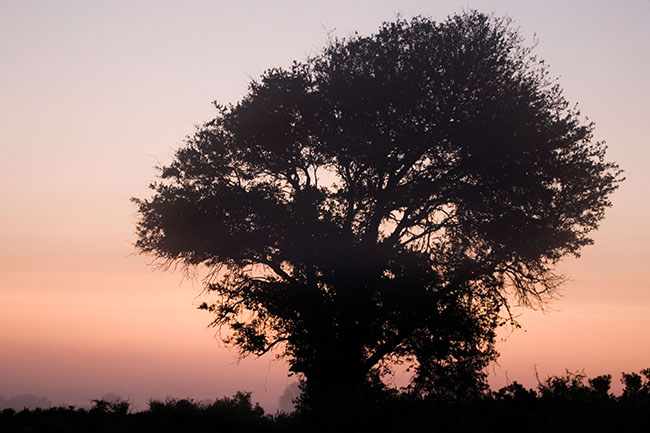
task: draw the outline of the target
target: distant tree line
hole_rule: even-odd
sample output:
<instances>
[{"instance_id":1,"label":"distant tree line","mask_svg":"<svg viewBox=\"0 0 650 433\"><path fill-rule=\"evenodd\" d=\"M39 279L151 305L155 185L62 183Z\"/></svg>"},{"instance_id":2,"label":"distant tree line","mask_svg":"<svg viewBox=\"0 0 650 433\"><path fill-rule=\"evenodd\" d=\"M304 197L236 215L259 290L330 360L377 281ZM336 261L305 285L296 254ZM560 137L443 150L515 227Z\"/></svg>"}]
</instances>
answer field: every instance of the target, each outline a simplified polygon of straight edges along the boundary
<instances>
[{"instance_id":1,"label":"distant tree line","mask_svg":"<svg viewBox=\"0 0 650 433\"><path fill-rule=\"evenodd\" d=\"M638 373L623 373L621 380L624 386L621 396L611 394L611 374L588 378L583 374L568 372L564 375L550 377L538 383L537 389L528 389L516 381L496 391L489 391L468 400L437 398L422 398L412 393L384 392L359 407L353 417L342 418L340 414L331 413L327 422L313 418L310 411L300 408L292 414L266 414L260 406L251 402L251 394L242 392L206 404L187 399L152 400L146 411L132 412L128 401L93 400L91 408L60 407L45 409L5 409L0 412L0 432L190 432L194 433L209 432L306 432L337 431L410 432L476 432L480 431L571 432L650 432L650 367Z\"/></svg>"}]
</instances>

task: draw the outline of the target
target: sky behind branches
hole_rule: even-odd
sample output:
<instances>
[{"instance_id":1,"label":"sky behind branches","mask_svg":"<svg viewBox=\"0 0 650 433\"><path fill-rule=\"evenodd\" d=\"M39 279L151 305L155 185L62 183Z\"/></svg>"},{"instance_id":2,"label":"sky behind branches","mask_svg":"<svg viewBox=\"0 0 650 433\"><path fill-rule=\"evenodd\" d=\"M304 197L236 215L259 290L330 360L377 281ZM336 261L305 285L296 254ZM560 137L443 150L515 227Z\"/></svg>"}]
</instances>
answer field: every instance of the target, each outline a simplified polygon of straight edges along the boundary
<instances>
[{"instance_id":1,"label":"sky behind branches","mask_svg":"<svg viewBox=\"0 0 650 433\"><path fill-rule=\"evenodd\" d=\"M121 394L143 408L150 397L216 398L246 389L271 412L284 388L296 379L286 377L286 365L270 356L236 363L236 351L218 346L207 314L196 310L202 285L177 273L154 272L147 257L134 256L136 210L128 198L146 196L157 165L167 163L195 126L215 116L211 102L234 103L246 93L248 83L268 68L282 66L318 53L330 36L345 37L355 31L365 35L377 30L381 22L421 14L441 21L449 14L472 8L512 18L529 44L538 41L535 52L549 64L552 77L557 75L568 99L596 124L596 138L609 143L608 159L620 163L627 179L613 197L614 206L580 259L565 259L560 268L570 279L546 313L517 310L522 327L498 345L503 356L491 370L491 383L498 387L513 379L533 387L536 369L541 377L584 368L587 375L614 373L615 386L620 372L650 367L650 192L650 150L646 123L650 113L650 27L650 0L605 1L589 0L532 2L512 1L287 1L266 2L186 1L32 1L4 0L0 8L0 396L31 393L58 403L82 404L107 393Z\"/></svg>"}]
</instances>

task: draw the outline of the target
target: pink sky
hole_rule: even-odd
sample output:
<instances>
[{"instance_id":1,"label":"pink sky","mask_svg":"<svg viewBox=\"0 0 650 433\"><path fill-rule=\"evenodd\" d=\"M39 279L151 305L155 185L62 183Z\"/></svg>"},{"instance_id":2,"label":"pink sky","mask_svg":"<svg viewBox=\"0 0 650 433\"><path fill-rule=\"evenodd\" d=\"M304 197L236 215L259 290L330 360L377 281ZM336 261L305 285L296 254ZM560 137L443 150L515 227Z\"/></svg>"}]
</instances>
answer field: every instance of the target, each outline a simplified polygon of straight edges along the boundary
<instances>
[{"instance_id":1,"label":"pink sky","mask_svg":"<svg viewBox=\"0 0 650 433\"><path fill-rule=\"evenodd\" d=\"M650 367L650 193L650 155L647 126L650 109L649 0L630 0L623 3L596 0L531 2L507 1L398 1L320 2L320 7L297 1L259 2L165 2L5 1L0 4L0 289L0 396L28 393L45 396L53 402L83 404L106 393L122 394L143 408L150 397L216 398L246 389L269 410L275 410L280 393L295 379L286 377L286 366L270 357L236 363L236 352L219 346L206 326L211 317L195 309L201 283L181 280L181 274L153 272L146 257L133 256L135 210L128 197L145 195L157 162L167 162L188 133L213 115L210 101L235 102L245 93L248 82L267 68L284 65L319 51L331 29L337 36L374 31L382 21L421 14L440 19L469 7L512 17L530 42L537 33L537 53L550 64L552 74L558 76L568 98L596 123L596 136L610 144L609 158L625 168L627 180L613 198L614 206L580 260L567 260L561 267L571 279L546 314L521 310L522 327L499 345L502 355L490 376L495 387L513 379L533 387L535 367L541 377L584 368L588 375L612 373L617 387L620 372Z\"/></svg>"}]
</instances>

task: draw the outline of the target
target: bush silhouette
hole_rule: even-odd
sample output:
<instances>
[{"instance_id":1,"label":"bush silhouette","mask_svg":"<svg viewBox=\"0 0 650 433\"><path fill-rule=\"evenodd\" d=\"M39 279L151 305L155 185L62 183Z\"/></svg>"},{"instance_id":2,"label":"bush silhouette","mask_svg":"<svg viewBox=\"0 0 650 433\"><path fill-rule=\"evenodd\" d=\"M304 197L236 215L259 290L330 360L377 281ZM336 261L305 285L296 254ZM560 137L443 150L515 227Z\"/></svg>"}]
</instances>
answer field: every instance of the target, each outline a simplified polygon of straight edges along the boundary
<instances>
[{"instance_id":1,"label":"bush silhouette","mask_svg":"<svg viewBox=\"0 0 650 433\"><path fill-rule=\"evenodd\" d=\"M589 379L581 372L549 377L538 384L537 389L528 389L516 382L472 400L421 399L410 393L380 393L376 398L358 406L359 417L342 421L337 413L329 413L330 418L339 419L338 431L407 432L522 432L650 432L650 403L647 392L649 369L637 373L624 373L622 380L628 390L618 397L608 393L612 376L604 375ZM91 409L59 408L24 410L4 409L0 414L0 431L4 433L113 432L173 432L278 433L329 432L331 424L323 423L321 413L315 418L307 412L271 415L265 414L259 405L252 403L250 393L239 393L207 403L198 403L190 399L152 400L146 410L139 412L129 412L127 402L95 400Z\"/></svg>"}]
</instances>

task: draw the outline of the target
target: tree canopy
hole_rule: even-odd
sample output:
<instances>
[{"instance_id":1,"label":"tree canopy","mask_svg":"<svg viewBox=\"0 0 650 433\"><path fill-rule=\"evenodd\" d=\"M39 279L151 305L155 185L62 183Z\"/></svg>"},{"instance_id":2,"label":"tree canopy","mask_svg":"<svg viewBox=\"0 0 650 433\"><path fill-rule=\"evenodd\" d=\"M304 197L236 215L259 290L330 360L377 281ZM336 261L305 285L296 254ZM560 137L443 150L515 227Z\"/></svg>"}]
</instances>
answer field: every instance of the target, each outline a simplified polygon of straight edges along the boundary
<instances>
[{"instance_id":1,"label":"tree canopy","mask_svg":"<svg viewBox=\"0 0 650 433\"><path fill-rule=\"evenodd\" d=\"M307 390L315 395L331 393L337 383L349 390L373 382L391 362L403 362L413 370L412 391L423 394L454 392L454 383L482 383L481 369L494 357L494 332L512 303L537 304L556 289L561 280L553 271L557 261L591 243L590 234L596 228L621 177L618 165L606 161L604 144L593 139L593 126L567 103L558 84L509 22L472 11L437 22L421 17L382 24L377 34L334 40L318 55L286 68L270 69L250 85L248 93L237 104L217 105L217 117L198 128L152 185L152 197L135 200L139 211L137 249L170 264L204 265L213 271L205 287L217 297L201 306L214 314L214 325L224 328L223 338L246 354L260 355L273 350L288 360L292 371L304 375Z\"/></svg>"}]
</instances>

